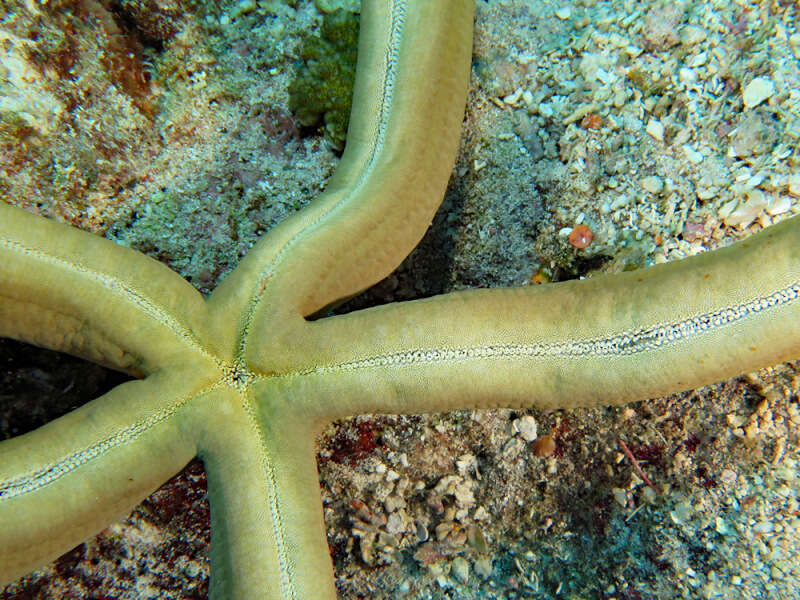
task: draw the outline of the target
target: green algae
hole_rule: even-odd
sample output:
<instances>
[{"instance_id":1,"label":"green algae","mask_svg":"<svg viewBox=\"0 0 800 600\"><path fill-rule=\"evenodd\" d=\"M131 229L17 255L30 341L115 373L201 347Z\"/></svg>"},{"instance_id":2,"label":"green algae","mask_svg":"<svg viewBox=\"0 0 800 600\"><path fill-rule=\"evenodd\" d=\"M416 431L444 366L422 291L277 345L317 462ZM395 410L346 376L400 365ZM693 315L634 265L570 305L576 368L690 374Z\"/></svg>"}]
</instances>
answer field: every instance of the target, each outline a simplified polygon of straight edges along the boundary
<instances>
[{"instance_id":1,"label":"green algae","mask_svg":"<svg viewBox=\"0 0 800 600\"><path fill-rule=\"evenodd\" d=\"M353 12L358 12L360 8L360 0L314 0L314 7L321 12L328 14L341 9Z\"/></svg>"},{"instance_id":2,"label":"green algae","mask_svg":"<svg viewBox=\"0 0 800 600\"><path fill-rule=\"evenodd\" d=\"M324 126L324 136L335 150L343 150L349 120L356 66L359 15L343 10L337 10L324 16L319 36L314 35L305 38L300 47L300 64L295 78L289 85L289 107L303 126L308 127Z\"/></svg>"}]
</instances>

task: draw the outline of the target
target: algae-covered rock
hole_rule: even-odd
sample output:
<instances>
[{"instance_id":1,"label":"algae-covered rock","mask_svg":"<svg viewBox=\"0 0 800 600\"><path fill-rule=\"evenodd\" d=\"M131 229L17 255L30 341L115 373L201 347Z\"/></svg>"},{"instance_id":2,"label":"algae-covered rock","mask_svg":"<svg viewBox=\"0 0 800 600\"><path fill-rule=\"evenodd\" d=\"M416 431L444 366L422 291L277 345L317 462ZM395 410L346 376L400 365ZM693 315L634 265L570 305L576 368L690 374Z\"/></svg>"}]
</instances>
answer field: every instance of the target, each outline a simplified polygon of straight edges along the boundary
<instances>
[{"instance_id":1,"label":"algae-covered rock","mask_svg":"<svg viewBox=\"0 0 800 600\"><path fill-rule=\"evenodd\" d=\"M327 14L342 9L352 12L359 12L361 3L360 0L315 0L314 5L319 11Z\"/></svg>"},{"instance_id":2,"label":"algae-covered rock","mask_svg":"<svg viewBox=\"0 0 800 600\"><path fill-rule=\"evenodd\" d=\"M319 36L311 36L301 44L300 57L303 62L289 88L289 107L304 127L324 126L325 137L335 149L341 150L344 146L351 105L356 63L359 15L343 10L337 10L324 16Z\"/></svg>"}]
</instances>

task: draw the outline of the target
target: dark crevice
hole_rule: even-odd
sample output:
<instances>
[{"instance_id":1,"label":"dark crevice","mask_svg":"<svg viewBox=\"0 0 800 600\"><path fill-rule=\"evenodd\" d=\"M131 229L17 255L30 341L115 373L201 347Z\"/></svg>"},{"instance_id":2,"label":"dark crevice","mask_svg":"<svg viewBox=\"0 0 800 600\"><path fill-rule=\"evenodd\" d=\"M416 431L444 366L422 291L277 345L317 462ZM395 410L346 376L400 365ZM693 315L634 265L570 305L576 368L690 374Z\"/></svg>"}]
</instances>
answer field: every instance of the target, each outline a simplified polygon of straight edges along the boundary
<instances>
[{"instance_id":1,"label":"dark crevice","mask_svg":"<svg viewBox=\"0 0 800 600\"><path fill-rule=\"evenodd\" d=\"M133 378L127 375L69 355L40 348L10 339L0 338L0 440L15 437L31 431L69 412L106 393L118 385Z\"/></svg>"}]
</instances>

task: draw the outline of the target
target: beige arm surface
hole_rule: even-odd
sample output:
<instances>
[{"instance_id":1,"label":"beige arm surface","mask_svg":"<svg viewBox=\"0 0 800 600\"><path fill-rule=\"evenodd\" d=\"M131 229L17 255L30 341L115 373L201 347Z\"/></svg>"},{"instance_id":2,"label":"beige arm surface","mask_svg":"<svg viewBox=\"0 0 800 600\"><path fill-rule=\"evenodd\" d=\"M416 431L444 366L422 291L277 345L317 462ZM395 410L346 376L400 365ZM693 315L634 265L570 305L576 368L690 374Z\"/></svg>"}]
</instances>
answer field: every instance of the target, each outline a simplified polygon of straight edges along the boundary
<instances>
[{"instance_id":1,"label":"beige arm surface","mask_svg":"<svg viewBox=\"0 0 800 600\"><path fill-rule=\"evenodd\" d=\"M212 597L241 600L335 599L319 498L312 439L324 421L355 413L427 412L472 407L507 406L564 407L620 403L693 387L800 354L800 218L791 219L733 247L680 262L631 273L539 287L463 292L308 322L303 318L387 275L420 238L444 190L455 148L469 64L472 6L470 0L365 1L354 112L346 157L320 200L266 236L207 302L164 266L102 240L0 205L0 334L78 354L149 378L128 384L34 432L0 443L0 581L9 580L85 538L131 507L198 452L207 467L212 518Z\"/></svg>"},{"instance_id":2,"label":"beige arm surface","mask_svg":"<svg viewBox=\"0 0 800 600\"><path fill-rule=\"evenodd\" d=\"M198 432L198 451L207 471L211 514L211 598L303 600L307 598L335 600L336 595L319 494L315 439L319 431L319 422L293 410L296 404L292 395L276 394L270 382L262 382L243 395L220 390L200 398L191 419L197 419L192 429ZM220 415L224 415L225 427L219 427ZM236 427L236 435L232 437L230 427Z\"/></svg>"},{"instance_id":3,"label":"beige arm surface","mask_svg":"<svg viewBox=\"0 0 800 600\"><path fill-rule=\"evenodd\" d=\"M228 342L248 346L249 360L259 355L274 355L289 346L294 333L278 339L274 334L275 321L297 320L366 288L388 275L409 253L425 233L446 189L457 149L469 77L474 6L472 0L455 0L446 2L365 2L362 7L357 74L346 150L324 193L304 210L283 222L253 248L237 269L212 295L211 305L231 307L239 315L245 306L247 317L240 340ZM244 280L257 281L255 288L240 285Z\"/></svg>"},{"instance_id":4,"label":"beige arm surface","mask_svg":"<svg viewBox=\"0 0 800 600\"><path fill-rule=\"evenodd\" d=\"M146 380L125 383L105 395L30 433L0 443L0 582L10 581L51 560L95 534L110 523L127 515L133 508L191 460L197 451L191 435L181 427L181 421L172 417L181 412L197 394L187 382L194 381L174 373L170 378L155 374Z\"/></svg>"},{"instance_id":5,"label":"beige arm surface","mask_svg":"<svg viewBox=\"0 0 800 600\"><path fill-rule=\"evenodd\" d=\"M0 335L54 350L65 352L135 375L147 373L170 362L180 352L189 348L199 349L198 334L205 312L205 305L201 296L191 285L163 264L131 249L125 248L100 237L34 215L0 201Z\"/></svg>"},{"instance_id":6,"label":"beige arm surface","mask_svg":"<svg viewBox=\"0 0 800 600\"><path fill-rule=\"evenodd\" d=\"M793 217L733 246L680 261L622 274L527 288L480 290L449 294L429 299L385 306L315 321L302 344L318 348L314 364L293 376L319 392L303 396L319 400L318 411L325 413L335 404L340 416L360 412L437 412L469 407L534 406L548 408L615 404L661 396L707 384L800 356L800 217ZM353 331L360 332L356 343L341 343L353 337ZM350 405L341 399L344 389L349 390Z\"/></svg>"}]
</instances>

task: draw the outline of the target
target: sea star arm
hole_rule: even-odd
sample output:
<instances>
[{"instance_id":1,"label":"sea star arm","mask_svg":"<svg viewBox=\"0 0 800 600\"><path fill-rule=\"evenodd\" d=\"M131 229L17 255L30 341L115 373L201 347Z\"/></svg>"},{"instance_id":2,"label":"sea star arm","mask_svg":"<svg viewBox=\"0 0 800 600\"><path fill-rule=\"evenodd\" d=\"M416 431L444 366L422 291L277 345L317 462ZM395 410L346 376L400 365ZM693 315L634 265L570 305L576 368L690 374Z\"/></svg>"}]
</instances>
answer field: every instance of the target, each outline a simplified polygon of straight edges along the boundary
<instances>
[{"instance_id":1,"label":"sea star arm","mask_svg":"<svg viewBox=\"0 0 800 600\"><path fill-rule=\"evenodd\" d=\"M211 303L247 316L242 335L254 356L285 351L284 340L275 337L275 322L304 317L364 289L388 275L420 241L444 195L458 144L469 76L474 0L404 1L378 0L362 4L358 65L346 151L325 192L300 213L280 224L251 250L234 273L213 294Z\"/></svg>"},{"instance_id":2,"label":"sea star arm","mask_svg":"<svg viewBox=\"0 0 800 600\"><path fill-rule=\"evenodd\" d=\"M210 594L211 598L246 600L336 600L332 568L318 491L319 482L316 464L315 437L323 423L296 409L298 405L291 389L282 388L275 380L266 379L255 384L251 390L241 393L219 390L196 403L199 454L207 471L212 525ZM226 427L216 427L222 415ZM237 433L230 436L231 426Z\"/></svg>"},{"instance_id":3,"label":"sea star arm","mask_svg":"<svg viewBox=\"0 0 800 600\"><path fill-rule=\"evenodd\" d=\"M55 350L69 353L136 375L145 374L173 361L177 355L189 348L199 351L198 332L206 307L199 293L166 266L136 251L122 247L100 237L28 213L0 202L0 337L8 337Z\"/></svg>"},{"instance_id":4,"label":"sea star arm","mask_svg":"<svg viewBox=\"0 0 800 600\"><path fill-rule=\"evenodd\" d=\"M788 220L732 248L643 271L537 288L471 291L307 322L303 318L385 276L420 238L441 197L455 148L469 63L472 0L376 0L365 3L359 74L348 152L324 196L305 211L269 234L210 298L210 312L190 286L154 262L93 237L39 221L0 203L0 334L75 353L149 378L128 384L37 431L0 444L0 581L8 580L77 543L132 506L197 453L207 465L212 522L212 596L238 599L335 599L318 498L313 439L323 421L358 412L427 412L469 407L506 406L564 407L618 403L692 387L800 354L800 220Z\"/></svg>"},{"instance_id":5,"label":"sea star arm","mask_svg":"<svg viewBox=\"0 0 800 600\"><path fill-rule=\"evenodd\" d=\"M0 582L10 581L51 560L128 514L135 506L188 463L197 451L193 437L182 419L190 400L203 395L203 390L196 389L197 381L188 368L184 373L157 374L121 385L103 396L32 432L0 443Z\"/></svg>"},{"instance_id":6,"label":"sea star arm","mask_svg":"<svg viewBox=\"0 0 800 600\"><path fill-rule=\"evenodd\" d=\"M315 363L292 374L312 388L324 379L328 391L317 410L337 416L367 412L436 412L470 407L529 406L569 408L579 406L618 404L690 389L800 356L800 217L793 217L733 246L679 261L633 272L528 288L465 291L418 301L390 305L311 322L300 342L316 348Z\"/></svg>"}]
</instances>

